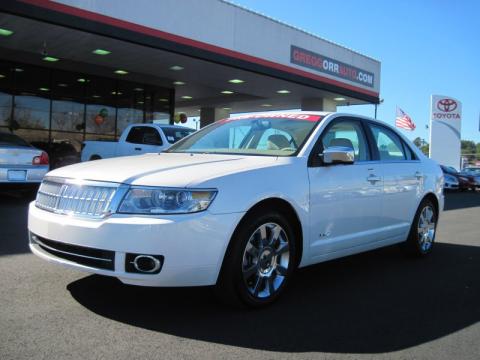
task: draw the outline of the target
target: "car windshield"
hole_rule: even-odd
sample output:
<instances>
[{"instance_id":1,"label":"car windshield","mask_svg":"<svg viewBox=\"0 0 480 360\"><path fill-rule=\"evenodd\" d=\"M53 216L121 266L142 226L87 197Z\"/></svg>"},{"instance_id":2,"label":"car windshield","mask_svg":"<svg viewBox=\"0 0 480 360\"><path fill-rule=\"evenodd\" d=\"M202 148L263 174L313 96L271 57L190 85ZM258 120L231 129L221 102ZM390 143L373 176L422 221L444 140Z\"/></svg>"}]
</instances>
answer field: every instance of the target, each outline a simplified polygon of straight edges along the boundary
<instances>
[{"instance_id":1,"label":"car windshield","mask_svg":"<svg viewBox=\"0 0 480 360\"><path fill-rule=\"evenodd\" d=\"M196 130L185 128L164 127L166 128L162 128L162 130L168 142L172 144L193 133Z\"/></svg>"},{"instance_id":2,"label":"car windshield","mask_svg":"<svg viewBox=\"0 0 480 360\"><path fill-rule=\"evenodd\" d=\"M480 175L480 168L466 168L461 172L473 175Z\"/></svg>"},{"instance_id":3,"label":"car windshield","mask_svg":"<svg viewBox=\"0 0 480 360\"><path fill-rule=\"evenodd\" d=\"M458 172L456 169L450 166L447 166L441 165L441 167L444 173L455 174L459 173Z\"/></svg>"},{"instance_id":4,"label":"car windshield","mask_svg":"<svg viewBox=\"0 0 480 360\"><path fill-rule=\"evenodd\" d=\"M5 133L0 133L0 146L15 146L30 147L30 146L26 141L19 137L13 134Z\"/></svg>"},{"instance_id":5,"label":"car windshield","mask_svg":"<svg viewBox=\"0 0 480 360\"><path fill-rule=\"evenodd\" d=\"M262 155L273 156L292 156L301 148L316 125L323 117L318 115L298 114L292 114L255 115L247 115L218 121L172 146L167 152L211 153L228 154Z\"/></svg>"}]
</instances>

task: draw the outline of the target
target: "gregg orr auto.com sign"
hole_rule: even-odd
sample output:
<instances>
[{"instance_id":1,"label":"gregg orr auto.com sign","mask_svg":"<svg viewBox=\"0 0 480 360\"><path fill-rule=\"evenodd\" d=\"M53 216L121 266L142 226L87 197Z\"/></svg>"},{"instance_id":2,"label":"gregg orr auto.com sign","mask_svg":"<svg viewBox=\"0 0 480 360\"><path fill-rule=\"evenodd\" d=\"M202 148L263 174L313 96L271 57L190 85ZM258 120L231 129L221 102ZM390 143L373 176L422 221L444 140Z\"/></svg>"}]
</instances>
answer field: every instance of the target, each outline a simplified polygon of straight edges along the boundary
<instances>
[{"instance_id":1,"label":"gregg orr auto.com sign","mask_svg":"<svg viewBox=\"0 0 480 360\"><path fill-rule=\"evenodd\" d=\"M374 74L370 72L352 66L302 48L291 45L291 63L305 67L343 79L351 81L371 87L374 87Z\"/></svg>"}]
</instances>

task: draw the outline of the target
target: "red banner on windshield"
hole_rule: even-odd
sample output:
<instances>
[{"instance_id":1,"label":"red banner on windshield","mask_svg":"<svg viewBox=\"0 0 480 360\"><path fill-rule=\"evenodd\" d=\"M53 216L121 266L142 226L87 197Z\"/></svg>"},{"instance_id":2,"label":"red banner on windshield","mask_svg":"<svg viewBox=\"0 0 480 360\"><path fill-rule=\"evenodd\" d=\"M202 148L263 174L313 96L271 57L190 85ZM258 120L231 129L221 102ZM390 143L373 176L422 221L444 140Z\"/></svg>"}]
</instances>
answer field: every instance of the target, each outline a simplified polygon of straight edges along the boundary
<instances>
[{"instance_id":1,"label":"red banner on windshield","mask_svg":"<svg viewBox=\"0 0 480 360\"><path fill-rule=\"evenodd\" d=\"M225 122L238 120L249 119L285 119L300 120L316 122L323 118L323 116L319 115L304 114L288 113L275 113L273 114L252 114L237 116L232 118L221 120L221 122Z\"/></svg>"}]
</instances>

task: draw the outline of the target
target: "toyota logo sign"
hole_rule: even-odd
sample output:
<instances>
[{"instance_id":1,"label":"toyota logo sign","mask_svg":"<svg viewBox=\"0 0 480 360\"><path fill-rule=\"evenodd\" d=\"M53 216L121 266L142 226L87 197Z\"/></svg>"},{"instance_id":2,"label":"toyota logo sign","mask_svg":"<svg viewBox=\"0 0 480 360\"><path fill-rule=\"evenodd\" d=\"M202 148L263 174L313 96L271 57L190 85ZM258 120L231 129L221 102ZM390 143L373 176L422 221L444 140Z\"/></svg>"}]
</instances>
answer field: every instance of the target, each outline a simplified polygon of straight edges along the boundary
<instances>
[{"instance_id":1,"label":"toyota logo sign","mask_svg":"<svg viewBox=\"0 0 480 360\"><path fill-rule=\"evenodd\" d=\"M443 112L450 112L454 111L457 107L457 102L454 100L453 99L445 98L446 99L442 99L437 102L437 109Z\"/></svg>"}]
</instances>

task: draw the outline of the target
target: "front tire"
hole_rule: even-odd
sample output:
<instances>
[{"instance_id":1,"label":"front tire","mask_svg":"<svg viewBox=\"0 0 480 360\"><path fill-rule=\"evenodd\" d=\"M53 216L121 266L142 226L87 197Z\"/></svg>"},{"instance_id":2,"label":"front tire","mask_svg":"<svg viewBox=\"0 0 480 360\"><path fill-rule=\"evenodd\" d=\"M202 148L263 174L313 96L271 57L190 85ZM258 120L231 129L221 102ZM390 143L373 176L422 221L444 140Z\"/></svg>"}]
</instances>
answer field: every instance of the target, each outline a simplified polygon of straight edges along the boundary
<instances>
[{"instance_id":1,"label":"front tire","mask_svg":"<svg viewBox=\"0 0 480 360\"><path fill-rule=\"evenodd\" d=\"M425 198L421 203L414 218L407 241L404 246L409 254L419 257L423 257L428 255L432 251L435 239L438 216L438 210L431 200Z\"/></svg>"},{"instance_id":2,"label":"front tire","mask_svg":"<svg viewBox=\"0 0 480 360\"><path fill-rule=\"evenodd\" d=\"M291 225L283 214L273 211L259 213L257 212L249 215L243 220L232 237L215 290L218 297L226 303L236 306L261 307L273 303L284 291L291 278L296 267L296 257L295 234Z\"/></svg>"}]
</instances>

